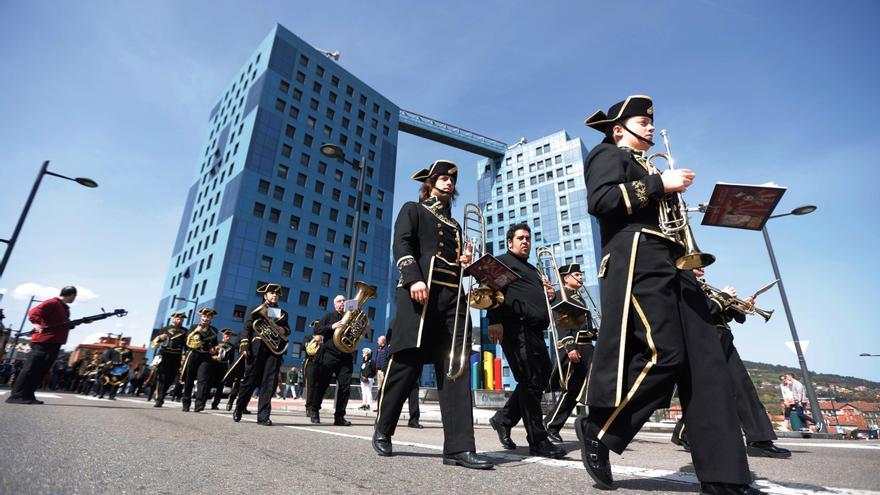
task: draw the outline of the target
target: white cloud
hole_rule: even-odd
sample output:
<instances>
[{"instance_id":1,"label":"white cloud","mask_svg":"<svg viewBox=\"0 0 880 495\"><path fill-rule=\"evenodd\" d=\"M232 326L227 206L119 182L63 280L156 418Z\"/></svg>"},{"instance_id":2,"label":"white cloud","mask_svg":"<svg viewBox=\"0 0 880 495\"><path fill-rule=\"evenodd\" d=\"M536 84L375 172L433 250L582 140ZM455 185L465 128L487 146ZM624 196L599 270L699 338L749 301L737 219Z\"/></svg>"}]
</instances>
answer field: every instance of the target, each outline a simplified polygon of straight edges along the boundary
<instances>
[{"instance_id":1,"label":"white cloud","mask_svg":"<svg viewBox=\"0 0 880 495\"><path fill-rule=\"evenodd\" d=\"M60 292L60 288L45 286L32 282L27 282L14 288L12 294L13 298L19 300L27 300L33 296L39 299L46 299L57 296ZM77 286L77 297L76 302L87 302L97 299L98 295L88 288Z\"/></svg>"}]
</instances>

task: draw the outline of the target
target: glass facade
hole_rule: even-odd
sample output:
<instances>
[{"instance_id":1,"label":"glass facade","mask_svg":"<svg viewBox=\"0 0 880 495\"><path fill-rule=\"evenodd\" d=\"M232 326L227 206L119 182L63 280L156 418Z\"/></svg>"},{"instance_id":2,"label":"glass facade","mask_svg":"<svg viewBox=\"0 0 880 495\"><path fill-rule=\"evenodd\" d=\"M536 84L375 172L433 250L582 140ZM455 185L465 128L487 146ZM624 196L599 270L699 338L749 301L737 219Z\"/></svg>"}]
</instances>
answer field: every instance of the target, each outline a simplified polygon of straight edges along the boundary
<instances>
[{"instance_id":1,"label":"glass facade","mask_svg":"<svg viewBox=\"0 0 880 495\"><path fill-rule=\"evenodd\" d=\"M378 287L378 296L366 305L376 335L384 334L389 282L393 198L399 113L398 107L311 46L281 26L276 26L232 79L209 116L206 140L186 202L154 325L157 329L167 324L172 311L192 312L195 303L216 308L215 326L241 331L246 309L262 301L254 289L269 280L285 287L281 305L289 314L292 333L285 364L299 363L304 352L302 341L309 323L332 309L332 299L346 289L353 228L359 229L355 278ZM321 155L319 148L324 142L340 145L349 160L367 160L360 225L354 226L359 171L350 165ZM361 345L374 346L374 335L368 335Z\"/></svg>"},{"instance_id":2,"label":"glass facade","mask_svg":"<svg viewBox=\"0 0 880 495\"><path fill-rule=\"evenodd\" d=\"M534 253L538 247L548 246L552 248L558 264L579 263L584 274L584 284L598 303L598 289L597 270L601 252L598 224L588 213L586 189L582 167L588 151L579 138L571 139L564 130L550 135L531 142L524 141L510 147L501 159L484 159L478 162L478 200L486 220L486 243L488 252L498 255L507 252L506 233L509 226L522 222L528 223L532 230L532 263L536 264ZM502 385L514 389L516 383L502 356ZM501 355L501 347L490 344L483 349ZM486 320L482 317L483 342L488 342Z\"/></svg>"}]
</instances>

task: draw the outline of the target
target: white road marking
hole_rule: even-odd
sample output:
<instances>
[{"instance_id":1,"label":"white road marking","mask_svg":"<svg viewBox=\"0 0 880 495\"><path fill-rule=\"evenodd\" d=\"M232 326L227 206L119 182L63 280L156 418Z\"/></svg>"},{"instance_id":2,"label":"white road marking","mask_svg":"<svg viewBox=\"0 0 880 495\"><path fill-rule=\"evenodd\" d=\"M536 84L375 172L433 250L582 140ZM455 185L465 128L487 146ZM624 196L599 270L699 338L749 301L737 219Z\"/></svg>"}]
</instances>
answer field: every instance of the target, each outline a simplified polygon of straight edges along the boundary
<instances>
[{"instance_id":1,"label":"white road marking","mask_svg":"<svg viewBox=\"0 0 880 495\"><path fill-rule=\"evenodd\" d=\"M35 392L35 396L38 398L52 398L59 399L62 397L56 394L40 392ZM10 391L8 390L2 390L4 391L0 391L0 396L2 396L10 393Z\"/></svg>"},{"instance_id":2,"label":"white road marking","mask_svg":"<svg viewBox=\"0 0 880 495\"><path fill-rule=\"evenodd\" d=\"M827 487L818 487L814 489L805 488L801 485L794 484L790 486L782 483L776 483L766 480L758 480L752 483L771 495L804 495L819 494L828 495L829 493L843 495L880 495L878 491L859 490ZM612 472L618 476L622 476L657 479L675 483L700 484L695 474L676 471L628 466L612 465ZM538 464L569 469L584 470L583 464L579 461L560 459L550 459L542 457L526 456L508 453L490 452L479 452L487 457ZM342 437L371 441L372 437L325 430L316 428L288 425L284 425L285 428L300 430ZM442 451L442 446L394 440L393 445L398 446L405 446L421 448L429 450ZM255 418L243 418L242 421L256 422ZM226 414L211 413L225 418Z\"/></svg>"}]
</instances>

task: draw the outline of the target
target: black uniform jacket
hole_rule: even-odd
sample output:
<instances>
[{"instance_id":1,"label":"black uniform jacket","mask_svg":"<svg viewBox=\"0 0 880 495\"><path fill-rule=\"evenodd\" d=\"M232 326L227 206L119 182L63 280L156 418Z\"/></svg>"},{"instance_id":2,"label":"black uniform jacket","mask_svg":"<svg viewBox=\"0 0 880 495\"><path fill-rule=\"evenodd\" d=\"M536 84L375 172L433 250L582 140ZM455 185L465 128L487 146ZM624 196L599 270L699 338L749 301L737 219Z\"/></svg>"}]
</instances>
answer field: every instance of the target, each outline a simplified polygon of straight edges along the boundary
<instances>
[{"instance_id":1,"label":"black uniform jacket","mask_svg":"<svg viewBox=\"0 0 880 495\"><path fill-rule=\"evenodd\" d=\"M342 319L343 314L334 310L328 313L320 319L314 328L314 334L321 335L323 339L321 347L316 355L316 361L320 361L325 353L333 354L338 356L344 354L354 356L354 352L348 353L344 353L337 348L334 343L333 338L335 331L331 326Z\"/></svg>"},{"instance_id":2,"label":"black uniform jacket","mask_svg":"<svg viewBox=\"0 0 880 495\"><path fill-rule=\"evenodd\" d=\"M185 328L171 325L164 327L158 336L152 341L151 346L154 349L158 349L164 354L181 354L183 350L187 332ZM166 338L163 342L158 339L159 335L167 335Z\"/></svg>"},{"instance_id":3,"label":"black uniform jacket","mask_svg":"<svg viewBox=\"0 0 880 495\"><path fill-rule=\"evenodd\" d=\"M501 290L504 295L504 303L500 306L487 312L489 324L499 323L505 326L517 326L522 325L534 329L545 330L550 324L544 285L542 277L537 268L524 259L509 251L496 258L518 275L520 279L506 286Z\"/></svg>"},{"instance_id":4,"label":"black uniform jacket","mask_svg":"<svg viewBox=\"0 0 880 495\"><path fill-rule=\"evenodd\" d=\"M394 352L422 346L427 305L421 305L411 299L409 289L414 282L422 281L427 284L430 298L431 292L442 286L459 290L460 266L457 261L461 251L461 226L451 217L450 209L434 198L430 198L420 203L408 202L404 204L395 222L393 246L393 252L400 275L397 291L397 304L395 325L390 344Z\"/></svg>"},{"instance_id":5,"label":"black uniform jacket","mask_svg":"<svg viewBox=\"0 0 880 495\"><path fill-rule=\"evenodd\" d=\"M586 316L585 325L581 328L561 329L557 329L559 340L556 347L561 351L567 353L578 348L583 345L591 344L596 337L597 333L593 326L589 311ZM565 290L569 301L582 306L586 307L586 304L578 290L563 286L562 290Z\"/></svg>"},{"instance_id":6,"label":"black uniform jacket","mask_svg":"<svg viewBox=\"0 0 880 495\"><path fill-rule=\"evenodd\" d=\"M274 320L276 326L282 334L286 331L289 335L289 325L287 312L277 306L272 306L267 303L263 303L252 308L248 311L246 320L245 320L239 344L239 351L242 351L250 347L251 343L255 340L264 340L254 328L254 322L258 320L263 320L266 318L263 314L264 308L274 307L280 309L281 313L280 317ZM288 344L285 340L278 352L273 350L272 352L280 355L286 352ZM287 339L287 336L281 335L282 339ZM269 349L268 344L265 348Z\"/></svg>"},{"instance_id":7,"label":"black uniform jacket","mask_svg":"<svg viewBox=\"0 0 880 495\"><path fill-rule=\"evenodd\" d=\"M600 227L602 247L602 259L598 273L602 306L602 332L598 339L591 369L588 404L598 407L617 407L621 402L626 351L627 330L631 304L631 294L635 262L641 242L676 243L659 231L658 200L665 195L660 174L649 174L643 153L602 142L590 151L585 168L589 213L596 217ZM643 308L650 318L650 311L662 311L664 308ZM671 260L657 259L649 263L668 264Z\"/></svg>"}]
</instances>

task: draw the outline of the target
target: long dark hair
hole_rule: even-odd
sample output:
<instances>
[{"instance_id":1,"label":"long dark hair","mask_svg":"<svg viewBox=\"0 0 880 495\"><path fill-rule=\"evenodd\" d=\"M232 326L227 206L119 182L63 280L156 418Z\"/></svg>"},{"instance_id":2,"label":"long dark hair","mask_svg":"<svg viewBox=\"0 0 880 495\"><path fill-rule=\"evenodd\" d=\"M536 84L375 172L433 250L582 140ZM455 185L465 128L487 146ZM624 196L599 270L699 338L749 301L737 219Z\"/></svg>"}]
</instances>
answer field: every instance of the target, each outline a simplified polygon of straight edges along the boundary
<instances>
[{"instance_id":1,"label":"long dark hair","mask_svg":"<svg viewBox=\"0 0 880 495\"><path fill-rule=\"evenodd\" d=\"M440 175L438 174L433 174L423 182L419 189L419 200L420 202L424 201L430 197L432 189L435 187L436 182ZM454 202L457 197L458 197L459 193L456 186L451 198L450 205Z\"/></svg>"}]
</instances>

